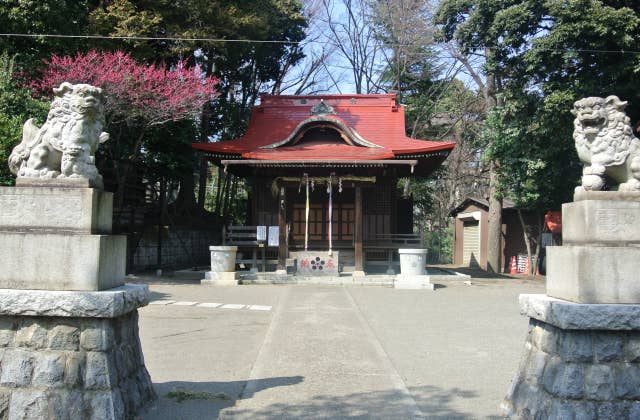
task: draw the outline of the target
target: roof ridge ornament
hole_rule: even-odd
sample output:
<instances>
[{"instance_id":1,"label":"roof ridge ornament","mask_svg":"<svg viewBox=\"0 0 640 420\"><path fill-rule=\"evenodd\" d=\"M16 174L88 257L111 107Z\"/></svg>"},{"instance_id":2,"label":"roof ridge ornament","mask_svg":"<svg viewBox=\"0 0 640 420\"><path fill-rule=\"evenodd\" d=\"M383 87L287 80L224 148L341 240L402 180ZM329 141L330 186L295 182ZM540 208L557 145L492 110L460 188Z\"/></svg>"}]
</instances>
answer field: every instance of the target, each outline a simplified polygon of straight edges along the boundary
<instances>
[{"instance_id":1,"label":"roof ridge ornament","mask_svg":"<svg viewBox=\"0 0 640 420\"><path fill-rule=\"evenodd\" d=\"M336 115L336 113L334 109L330 106L325 103L323 99L320 99L320 102L312 107L310 111L310 114L315 115Z\"/></svg>"}]
</instances>

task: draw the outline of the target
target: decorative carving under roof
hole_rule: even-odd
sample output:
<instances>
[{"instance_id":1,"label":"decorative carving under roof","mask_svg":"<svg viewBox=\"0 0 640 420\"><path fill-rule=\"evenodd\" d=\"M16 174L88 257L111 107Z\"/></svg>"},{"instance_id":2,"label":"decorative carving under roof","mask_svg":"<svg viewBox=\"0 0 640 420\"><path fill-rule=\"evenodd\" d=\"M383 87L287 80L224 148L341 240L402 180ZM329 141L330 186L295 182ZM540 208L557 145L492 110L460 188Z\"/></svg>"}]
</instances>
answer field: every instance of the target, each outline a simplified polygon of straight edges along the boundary
<instances>
[{"instance_id":1,"label":"decorative carving under roof","mask_svg":"<svg viewBox=\"0 0 640 420\"><path fill-rule=\"evenodd\" d=\"M325 103L323 99L320 99L320 102L312 107L310 113L313 115L336 115L336 113L334 109L330 106Z\"/></svg>"}]
</instances>

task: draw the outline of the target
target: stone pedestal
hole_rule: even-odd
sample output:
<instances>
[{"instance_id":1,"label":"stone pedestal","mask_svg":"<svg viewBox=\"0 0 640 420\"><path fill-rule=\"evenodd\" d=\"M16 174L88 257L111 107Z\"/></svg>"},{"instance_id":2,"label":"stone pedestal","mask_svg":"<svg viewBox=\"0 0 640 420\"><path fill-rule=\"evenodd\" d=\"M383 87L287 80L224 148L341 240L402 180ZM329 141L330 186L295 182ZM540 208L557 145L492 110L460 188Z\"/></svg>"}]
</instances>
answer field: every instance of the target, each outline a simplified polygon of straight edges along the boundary
<instances>
[{"instance_id":1,"label":"stone pedestal","mask_svg":"<svg viewBox=\"0 0 640 420\"><path fill-rule=\"evenodd\" d=\"M401 289L425 289L434 290L434 285L430 283L430 279L426 272L426 257L427 249L399 249L400 263L401 273L396 276L394 282L394 288Z\"/></svg>"},{"instance_id":2,"label":"stone pedestal","mask_svg":"<svg viewBox=\"0 0 640 420\"><path fill-rule=\"evenodd\" d=\"M640 284L637 280L640 257L640 193L626 192L617 192L587 191L576 195L577 202L563 204L563 247L547 247L547 294L554 297L580 303L640 303Z\"/></svg>"},{"instance_id":3,"label":"stone pedestal","mask_svg":"<svg viewBox=\"0 0 640 420\"><path fill-rule=\"evenodd\" d=\"M126 252L126 237L112 234L112 194L101 190L88 188L88 180L71 180L39 179L26 181L18 177L18 187L0 189L0 418L59 419L116 419L133 418L140 407L156 397L145 365L139 340L137 308L148 303L147 285L124 285Z\"/></svg>"},{"instance_id":4,"label":"stone pedestal","mask_svg":"<svg viewBox=\"0 0 640 420\"><path fill-rule=\"evenodd\" d=\"M205 278L201 280L201 284L218 285L237 285L239 276L235 271L236 257L238 246L210 246L211 258L211 271L205 273Z\"/></svg>"},{"instance_id":5,"label":"stone pedestal","mask_svg":"<svg viewBox=\"0 0 640 420\"><path fill-rule=\"evenodd\" d=\"M530 317L529 330L519 369L502 405L503 413L510 418L529 419L635 419L640 418L640 304L579 304L553 298L546 295L520 295L521 313Z\"/></svg>"},{"instance_id":6,"label":"stone pedestal","mask_svg":"<svg viewBox=\"0 0 640 420\"><path fill-rule=\"evenodd\" d=\"M119 235L111 235L112 221L112 193L90 188L62 187L60 182L51 181L50 186L0 187L0 273L0 288L56 290L102 290L120 286L124 283L126 254L126 237ZM41 180L39 185L45 185Z\"/></svg>"},{"instance_id":7,"label":"stone pedestal","mask_svg":"<svg viewBox=\"0 0 640 420\"><path fill-rule=\"evenodd\" d=\"M394 280L393 287L397 289L422 289L435 290L435 285L430 282L430 275L408 275L398 274Z\"/></svg>"},{"instance_id":8,"label":"stone pedestal","mask_svg":"<svg viewBox=\"0 0 640 420\"><path fill-rule=\"evenodd\" d=\"M139 339L137 307L147 305L149 292L146 285L127 285L105 291L93 292L0 289L0 418L65 419L116 419L133 418L141 406L155 398L151 380L145 366Z\"/></svg>"}]
</instances>

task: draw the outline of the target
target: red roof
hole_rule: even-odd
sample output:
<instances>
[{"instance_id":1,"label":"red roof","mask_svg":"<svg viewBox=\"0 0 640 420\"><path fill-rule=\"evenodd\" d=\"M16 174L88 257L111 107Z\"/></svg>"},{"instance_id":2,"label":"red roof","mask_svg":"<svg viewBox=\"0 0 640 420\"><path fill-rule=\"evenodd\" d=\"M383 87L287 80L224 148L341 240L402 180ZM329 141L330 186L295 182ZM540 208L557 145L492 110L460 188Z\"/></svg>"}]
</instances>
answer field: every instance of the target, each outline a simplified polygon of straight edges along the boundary
<instances>
[{"instance_id":1,"label":"red roof","mask_svg":"<svg viewBox=\"0 0 640 420\"><path fill-rule=\"evenodd\" d=\"M193 143L195 149L221 155L239 155L244 159L267 160L368 160L391 159L398 157L453 149L455 143L419 140L406 137L404 107L397 105L394 93L371 95L326 95L308 96L262 95L260 106L254 107L247 131L243 137L233 140L210 143ZM301 140L306 132L315 127L332 128L342 136L342 141L324 142L314 139Z\"/></svg>"}]
</instances>

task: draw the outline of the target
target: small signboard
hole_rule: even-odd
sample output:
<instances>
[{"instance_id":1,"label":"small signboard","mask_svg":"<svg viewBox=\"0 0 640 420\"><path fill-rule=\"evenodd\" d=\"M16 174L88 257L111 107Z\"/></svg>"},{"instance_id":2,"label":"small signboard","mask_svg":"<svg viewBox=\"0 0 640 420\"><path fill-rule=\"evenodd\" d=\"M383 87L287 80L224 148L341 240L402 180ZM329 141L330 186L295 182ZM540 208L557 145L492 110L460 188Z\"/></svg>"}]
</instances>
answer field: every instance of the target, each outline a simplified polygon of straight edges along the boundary
<instances>
[{"instance_id":1,"label":"small signboard","mask_svg":"<svg viewBox=\"0 0 640 420\"><path fill-rule=\"evenodd\" d=\"M268 246L271 247L278 247L279 245L279 226L269 226L268 233Z\"/></svg>"},{"instance_id":2,"label":"small signboard","mask_svg":"<svg viewBox=\"0 0 640 420\"><path fill-rule=\"evenodd\" d=\"M257 226L256 229L256 240L259 242L263 242L267 240L267 227L265 226Z\"/></svg>"}]
</instances>

